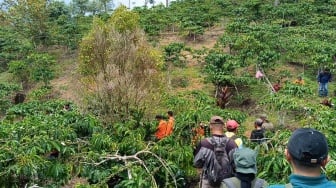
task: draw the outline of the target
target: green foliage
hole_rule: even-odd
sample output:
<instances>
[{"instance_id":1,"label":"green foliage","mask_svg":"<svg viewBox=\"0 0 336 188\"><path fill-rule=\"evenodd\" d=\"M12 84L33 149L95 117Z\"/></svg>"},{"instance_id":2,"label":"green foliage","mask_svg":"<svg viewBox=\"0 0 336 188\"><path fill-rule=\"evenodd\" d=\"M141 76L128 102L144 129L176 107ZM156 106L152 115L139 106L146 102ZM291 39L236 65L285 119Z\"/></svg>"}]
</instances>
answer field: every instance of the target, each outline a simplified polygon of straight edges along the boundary
<instances>
[{"instance_id":1,"label":"green foliage","mask_svg":"<svg viewBox=\"0 0 336 188\"><path fill-rule=\"evenodd\" d=\"M33 91L28 95L31 100L38 100L36 101L48 100L50 95L51 95L52 90L50 88L46 87L42 87L40 88L39 88Z\"/></svg>"},{"instance_id":2,"label":"green foliage","mask_svg":"<svg viewBox=\"0 0 336 188\"><path fill-rule=\"evenodd\" d=\"M9 63L8 70L11 74L12 73L15 78L22 83L27 82L28 82L29 78L29 72L26 70L29 68L26 62L22 61L12 61Z\"/></svg>"},{"instance_id":3,"label":"green foliage","mask_svg":"<svg viewBox=\"0 0 336 188\"><path fill-rule=\"evenodd\" d=\"M178 67L185 66L185 62L182 62L181 58L180 60L180 55L181 51L185 48L185 44L183 43L170 43L168 46L164 47L165 56L165 60L167 63L171 62L176 66Z\"/></svg>"},{"instance_id":4,"label":"green foliage","mask_svg":"<svg viewBox=\"0 0 336 188\"><path fill-rule=\"evenodd\" d=\"M163 31L167 28L167 25L172 24L171 21L173 18L168 15L169 13L168 9L164 8L164 6L160 6L160 5L152 8L153 9L148 9L145 7L142 8L140 7L135 8L134 11L138 13L140 16L140 24L143 29L146 33L147 35L152 36L157 36Z\"/></svg>"},{"instance_id":5,"label":"green foliage","mask_svg":"<svg viewBox=\"0 0 336 188\"><path fill-rule=\"evenodd\" d=\"M211 116L218 115L243 123L248 116L243 110L221 109L214 106L215 102L209 91L195 91L170 94L162 92L160 78L159 71L162 65L161 54L144 41L145 36L139 31L139 23L149 35L155 36L165 31L179 32L184 36L191 37L195 40L208 28L213 26L225 15L224 21L229 22L223 35L218 41L215 49L208 51L197 51L200 62L205 57L207 80L217 85L233 85L239 88L251 83L260 86L250 74L249 69L257 65L266 71L274 69L277 65L288 62L299 62L304 68L333 67L332 57L336 54L335 19L335 1L309 1L305 2L283 1L277 6L273 5L274 1L221 1L187 1L173 1L167 9L162 5L151 8L138 8L135 13L123 7L117 9L110 19L106 18L106 14L94 20L91 32L82 40L80 55L80 70L82 82L87 90L87 106L97 117L78 112L76 108L70 111L63 110L64 101L49 101L51 90L47 86L29 93L30 102L13 106L11 102L12 93L20 89L17 85L0 84L0 108L3 118L0 123L0 187L20 187L36 185L47 187L60 187L73 177L78 175L85 178L94 185L77 187L102 187L106 186L135 187L187 187L188 178L196 176L196 172L191 163L193 156L192 130L201 123L207 124ZM44 81L46 86L53 77L52 65L56 62L51 56L37 52L32 53L32 41L36 45L65 45L74 48L91 27L92 16L83 16L87 13L97 14L101 9L87 1L78 1L73 4L75 9L71 16L68 5L58 2L22 1L5 1L14 3L8 13L0 12L9 24L17 28L1 27L0 52L0 62L1 70L6 70L8 65L11 72L21 81L32 79L36 81ZM259 151L258 162L258 176L266 179L271 183L285 183L290 172L290 167L282 155L292 128L304 126L313 127L325 133L328 139L331 157L335 159L335 125L333 109L307 102L312 97L313 91L311 86L299 86L288 83L278 92L270 95L262 91L264 95L258 104L265 110L286 112L296 120L293 124L278 128L282 130L271 135L267 147L255 145L246 141L246 146L254 147ZM167 109L173 110L176 115L176 126L173 135L157 142L152 142L157 123L146 119L152 113L158 110L158 101ZM185 44L175 42L165 47L165 59L176 63L182 50L186 50ZM328 176L333 180L336 176L335 163L333 159L326 169ZM188 85L186 78L176 77L181 86ZM50 155L54 150L60 154L56 157ZM289 72L283 71L281 75L289 77ZM238 134L243 135L245 130L243 126ZM146 100L141 101L146 94Z\"/></svg>"},{"instance_id":6,"label":"green foliage","mask_svg":"<svg viewBox=\"0 0 336 188\"><path fill-rule=\"evenodd\" d=\"M21 89L18 85L12 84L6 84L0 83L0 116L4 114L8 108L10 108L12 105L12 97L13 97L15 92L19 91Z\"/></svg>"},{"instance_id":7,"label":"green foliage","mask_svg":"<svg viewBox=\"0 0 336 188\"><path fill-rule=\"evenodd\" d=\"M313 94L313 92L311 88L300 85L290 83L286 83L284 87L280 91L280 92L285 94L289 96L297 97L301 98L309 96Z\"/></svg>"},{"instance_id":8,"label":"green foliage","mask_svg":"<svg viewBox=\"0 0 336 188\"><path fill-rule=\"evenodd\" d=\"M14 30L7 26L1 26L0 29L0 35L2 36L0 39L0 72L7 70L8 64L12 61L19 61L25 58L25 56L33 50L33 47L31 43L26 39L14 31Z\"/></svg>"},{"instance_id":9,"label":"green foliage","mask_svg":"<svg viewBox=\"0 0 336 188\"><path fill-rule=\"evenodd\" d=\"M54 77L53 66L55 63L55 58L47 54L43 54L35 53L30 55L27 58L28 64L29 62L30 71L30 75L33 80L38 81L43 81L44 85L44 86L48 86L51 79L52 80Z\"/></svg>"},{"instance_id":10,"label":"green foliage","mask_svg":"<svg viewBox=\"0 0 336 188\"><path fill-rule=\"evenodd\" d=\"M283 155L286 148L286 144L289 137L291 133L289 130L282 130L277 132L272 136L271 140L267 142L267 146L263 145L257 145L255 149L259 151L258 156L257 164L258 168L258 177L262 178L267 180L269 184L279 184L288 182L288 177L291 173L290 166L286 160L285 156ZM268 173L271 172L273 173Z\"/></svg>"},{"instance_id":11,"label":"green foliage","mask_svg":"<svg viewBox=\"0 0 336 188\"><path fill-rule=\"evenodd\" d=\"M98 18L94 20L94 27L90 32L82 41L80 55L79 70L86 93L85 98L87 102L86 106L90 107L90 110L98 114L108 124L122 120L127 120L130 115L135 111L143 111L147 110L148 105L153 105L153 100L159 92L163 86L163 82L160 71L162 64L162 54L150 46L137 26L138 22L138 16L124 7L119 7L106 23ZM98 96L95 92L99 92Z\"/></svg>"},{"instance_id":12,"label":"green foliage","mask_svg":"<svg viewBox=\"0 0 336 188\"><path fill-rule=\"evenodd\" d=\"M142 27L150 36L155 36L166 30L178 31L183 36L195 40L204 33L205 29L210 27L214 25L219 19L219 15L221 14L221 10L217 7L217 2L213 1L205 0L207 1L174 1L170 2L170 6L166 8L162 5L155 6L151 9L143 8L137 8L134 10L140 14L140 22Z\"/></svg>"},{"instance_id":13,"label":"green foliage","mask_svg":"<svg viewBox=\"0 0 336 188\"><path fill-rule=\"evenodd\" d=\"M65 123L66 113L62 109L65 103L61 101L37 102L24 103L14 106L8 110L5 119L1 121L1 147L0 161L1 171L0 185L3 186L9 183L13 186L24 186L25 184L32 185L33 183L42 184L47 181L51 184L60 186L67 182L75 171L77 164L69 159L73 157L81 143L76 141L76 134L71 127L74 122L70 123ZM77 113L72 113L72 117L79 120L83 118ZM51 156L52 151L58 151L58 156ZM67 118L70 116L68 113Z\"/></svg>"},{"instance_id":14,"label":"green foliage","mask_svg":"<svg viewBox=\"0 0 336 188\"><path fill-rule=\"evenodd\" d=\"M134 32L137 27L138 27L139 21L139 15L136 14L136 13L129 11L126 10L128 9L124 6L121 6L116 9L110 19L110 21L114 26L114 27L118 32L123 33L130 32Z\"/></svg>"},{"instance_id":15,"label":"green foliage","mask_svg":"<svg viewBox=\"0 0 336 188\"><path fill-rule=\"evenodd\" d=\"M207 74L207 79L211 82L216 86L221 86L247 83L251 81L250 79L246 79L246 75L243 74L245 73L240 73L241 75L234 71L243 66L234 56L227 54L222 53L220 52L212 51L205 57L206 67L205 65L205 70L208 75Z\"/></svg>"}]
</instances>

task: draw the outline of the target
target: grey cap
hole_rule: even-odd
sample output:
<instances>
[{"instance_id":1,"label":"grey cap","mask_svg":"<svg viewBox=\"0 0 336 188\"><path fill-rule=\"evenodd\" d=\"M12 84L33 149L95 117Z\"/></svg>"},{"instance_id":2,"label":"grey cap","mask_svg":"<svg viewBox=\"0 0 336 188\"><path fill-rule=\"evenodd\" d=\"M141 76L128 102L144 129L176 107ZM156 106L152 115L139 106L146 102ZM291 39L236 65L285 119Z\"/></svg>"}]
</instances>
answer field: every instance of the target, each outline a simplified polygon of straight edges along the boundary
<instances>
[{"instance_id":1,"label":"grey cap","mask_svg":"<svg viewBox=\"0 0 336 188\"><path fill-rule=\"evenodd\" d=\"M218 116L213 116L212 118L211 116L210 123L211 124L219 124L224 125L225 122L224 121L222 117Z\"/></svg>"}]
</instances>

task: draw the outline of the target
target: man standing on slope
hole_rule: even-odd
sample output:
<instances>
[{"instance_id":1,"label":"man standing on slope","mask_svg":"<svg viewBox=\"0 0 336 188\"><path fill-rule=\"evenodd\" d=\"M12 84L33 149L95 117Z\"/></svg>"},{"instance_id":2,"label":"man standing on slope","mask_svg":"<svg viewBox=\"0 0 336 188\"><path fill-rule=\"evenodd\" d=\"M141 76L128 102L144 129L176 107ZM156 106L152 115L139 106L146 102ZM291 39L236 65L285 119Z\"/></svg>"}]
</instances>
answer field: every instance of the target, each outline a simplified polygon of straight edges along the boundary
<instances>
[{"instance_id":1,"label":"man standing on slope","mask_svg":"<svg viewBox=\"0 0 336 188\"><path fill-rule=\"evenodd\" d=\"M302 187L306 188L332 188L336 187L336 183L328 180L325 174L321 174L321 168L325 168L325 167L329 160L328 151L328 146L326 138L322 133L314 129L308 128L300 128L295 131L290 138L287 147L285 151L285 156L287 160L290 164L292 168L292 173L289 177L290 183L285 185L274 185L269 187L272 188Z\"/></svg>"},{"instance_id":2,"label":"man standing on slope","mask_svg":"<svg viewBox=\"0 0 336 188\"><path fill-rule=\"evenodd\" d=\"M331 82L331 78L332 78L330 71L327 67L326 69L325 69L321 72L320 72L318 76L319 90L319 95L320 97L324 97L328 96L328 82Z\"/></svg>"}]
</instances>

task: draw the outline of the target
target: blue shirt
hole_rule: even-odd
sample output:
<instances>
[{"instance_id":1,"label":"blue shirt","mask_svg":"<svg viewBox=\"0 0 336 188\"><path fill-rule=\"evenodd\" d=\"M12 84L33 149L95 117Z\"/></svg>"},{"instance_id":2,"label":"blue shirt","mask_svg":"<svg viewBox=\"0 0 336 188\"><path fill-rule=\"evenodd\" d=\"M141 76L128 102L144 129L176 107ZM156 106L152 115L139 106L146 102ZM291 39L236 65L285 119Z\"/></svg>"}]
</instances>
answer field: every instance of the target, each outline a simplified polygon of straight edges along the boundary
<instances>
[{"instance_id":1,"label":"blue shirt","mask_svg":"<svg viewBox=\"0 0 336 188\"><path fill-rule=\"evenodd\" d=\"M326 83L330 82L332 77L331 74L332 73L326 72L321 72L320 74L319 72L318 78L318 82L322 83Z\"/></svg>"},{"instance_id":2,"label":"blue shirt","mask_svg":"<svg viewBox=\"0 0 336 188\"><path fill-rule=\"evenodd\" d=\"M302 176L294 174L291 174L289 177L290 183L292 184L293 188L336 188L336 183L332 181L329 181L324 174L318 177L312 177ZM268 187L271 188L285 188L285 185L272 185Z\"/></svg>"}]
</instances>

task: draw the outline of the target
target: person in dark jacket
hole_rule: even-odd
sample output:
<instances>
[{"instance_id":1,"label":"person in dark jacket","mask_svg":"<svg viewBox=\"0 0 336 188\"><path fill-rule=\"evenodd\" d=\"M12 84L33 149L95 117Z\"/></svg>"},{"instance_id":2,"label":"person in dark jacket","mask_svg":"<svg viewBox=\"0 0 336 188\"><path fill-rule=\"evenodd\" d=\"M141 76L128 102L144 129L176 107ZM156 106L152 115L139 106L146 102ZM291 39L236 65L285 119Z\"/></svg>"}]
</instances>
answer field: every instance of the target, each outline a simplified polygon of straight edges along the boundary
<instances>
[{"instance_id":1,"label":"person in dark jacket","mask_svg":"<svg viewBox=\"0 0 336 188\"><path fill-rule=\"evenodd\" d=\"M256 120L254 124L255 128L251 133L250 138L250 139L252 142L256 142L260 144L261 143L265 141L265 133L264 135L265 129L262 128L263 122L263 120L259 118L257 119Z\"/></svg>"},{"instance_id":2,"label":"person in dark jacket","mask_svg":"<svg viewBox=\"0 0 336 188\"><path fill-rule=\"evenodd\" d=\"M215 156L214 151L214 146L210 143L209 138L205 138L199 143L194 151L194 158L193 162L194 166L198 169L198 172L202 172L200 180L201 180L200 185L201 188L217 188L221 185L217 186L211 186L208 180L208 174L207 170L209 165L211 165L211 162ZM227 140L226 147L225 149L227 154L229 155L230 151L235 149L237 146L234 140L230 139L223 133L224 129L224 125L225 123L222 117L218 116L213 116L210 120L210 127L212 138L219 141Z\"/></svg>"},{"instance_id":3,"label":"person in dark jacket","mask_svg":"<svg viewBox=\"0 0 336 188\"><path fill-rule=\"evenodd\" d=\"M328 82L331 82L331 79L332 77L329 69L325 68L327 69L325 69L321 72L319 74L317 80L318 78L319 90L319 95L320 97L324 97L328 96Z\"/></svg>"}]
</instances>

